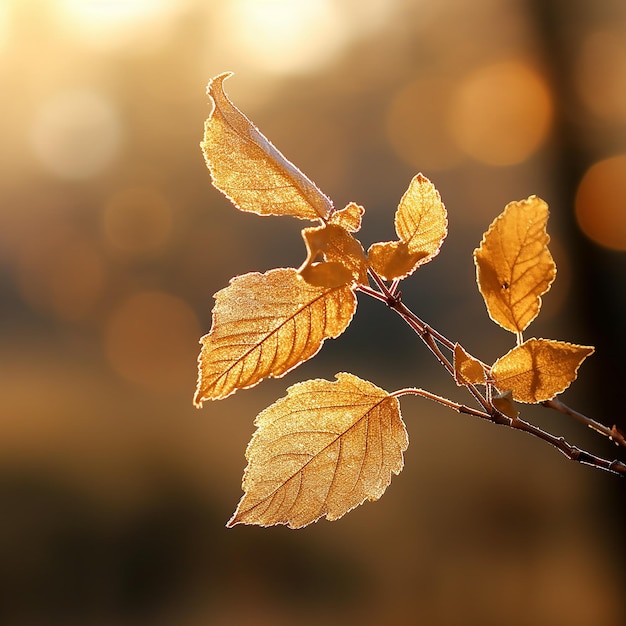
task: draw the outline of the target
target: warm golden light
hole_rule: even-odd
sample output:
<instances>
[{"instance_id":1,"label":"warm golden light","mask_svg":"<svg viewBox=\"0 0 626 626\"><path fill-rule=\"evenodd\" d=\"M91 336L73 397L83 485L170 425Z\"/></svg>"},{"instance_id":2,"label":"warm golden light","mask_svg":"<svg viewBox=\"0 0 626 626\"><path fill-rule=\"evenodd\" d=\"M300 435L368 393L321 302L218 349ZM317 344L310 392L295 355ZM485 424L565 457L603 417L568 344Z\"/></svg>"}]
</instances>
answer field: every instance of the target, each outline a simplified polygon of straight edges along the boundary
<instances>
[{"instance_id":1,"label":"warm golden light","mask_svg":"<svg viewBox=\"0 0 626 626\"><path fill-rule=\"evenodd\" d=\"M166 199L155 188L139 187L132 187L123 189L115 193L108 201L104 208L102 218L102 227L104 236L107 242L112 248L124 252L136 254L143 254L157 251L165 245L171 233L172 219L172 210Z\"/></svg>"},{"instance_id":2,"label":"warm golden light","mask_svg":"<svg viewBox=\"0 0 626 626\"><path fill-rule=\"evenodd\" d=\"M130 44L134 46L158 43L162 38L175 12L180 11L187 3L183 0L62 0L55 6L60 24L84 45L95 48L106 49L118 48Z\"/></svg>"},{"instance_id":3,"label":"warm golden light","mask_svg":"<svg viewBox=\"0 0 626 626\"><path fill-rule=\"evenodd\" d=\"M190 306L178 297L159 291L145 291L134 294L120 304L111 317L105 330L105 350L110 363L114 370L129 381L156 391L173 392L181 391L190 387L189 381L195 377L195 357L200 329L196 316Z\"/></svg>"},{"instance_id":4,"label":"warm golden light","mask_svg":"<svg viewBox=\"0 0 626 626\"><path fill-rule=\"evenodd\" d=\"M88 90L68 90L60 93L43 102L37 113L31 129L31 144L36 157L47 170L60 178L73 179L83 179L97 175L109 165L119 151L122 135L121 122L113 103L101 94Z\"/></svg>"},{"instance_id":5,"label":"warm golden light","mask_svg":"<svg viewBox=\"0 0 626 626\"><path fill-rule=\"evenodd\" d=\"M520 62L502 62L480 68L465 78L459 86L450 116L450 130L459 147L472 157L489 165L504 166L520 163L530 157L545 140L549 130L552 116L552 101L548 88L540 75L528 65Z\"/></svg>"},{"instance_id":6,"label":"warm golden light","mask_svg":"<svg viewBox=\"0 0 626 626\"><path fill-rule=\"evenodd\" d=\"M285 74L316 69L333 59L345 44L344 17L332 0L232 0L221 7L222 29L229 34L224 43L228 45L232 57L263 71L279 74Z\"/></svg>"},{"instance_id":7,"label":"warm golden light","mask_svg":"<svg viewBox=\"0 0 626 626\"><path fill-rule=\"evenodd\" d=\"M616 250L626 251L626 154L622 154L598 162L589 168L583 177L577 190L575 210L578 223L582 231L591 239L602 246Z\"/></svg>"}]
</instances>

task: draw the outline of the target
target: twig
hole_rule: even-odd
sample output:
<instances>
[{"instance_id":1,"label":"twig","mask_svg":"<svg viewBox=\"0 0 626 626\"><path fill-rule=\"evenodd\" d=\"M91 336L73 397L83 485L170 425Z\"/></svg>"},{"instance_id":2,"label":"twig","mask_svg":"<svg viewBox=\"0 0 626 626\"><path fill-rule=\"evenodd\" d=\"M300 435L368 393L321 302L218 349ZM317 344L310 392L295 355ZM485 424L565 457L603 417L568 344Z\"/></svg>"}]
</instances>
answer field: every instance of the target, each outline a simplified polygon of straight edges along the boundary
<instances>
[{"instance_id":1,"label":"twig","mask_svg":"<svg viewBox=\"0 0 626 626\"><path fill-rule=\"evenodd\" d=\"M586 425L593 430L607 437L617 445L626 447L626 439L619 429L614 425L610 428L596 421L573 409L562 402L557 398L543 402L542 406L553 409L570 416L582 423Z\"/></svg>"},{"instance_id":2,"label":"twig","mask_svg":"<svg viewBox=\"0 0 626 626\"><path fill-rule=\"evenodd\" d=\"M468 414L527 433L550 444L570 460L626 477L626 463L618 460L609 460L580 449L570 444L562 437L556 436L518 417L512 419L499 411L492 403L491 384L487 383L485 396L473 384L466 385L470 393L484 410L478 410L418 388L410 388L402 389L391 394L395 397L412 394L430 399L458 412ZM393 281L390 289L378 274L370 268L369 273L379 290L362 285L357 288L364 293L384 303L399 315L417 334L450 375L454 377L454 367L442 352L437 343L454 352L455 344L433 329L410 310L401 300L401 294L398 290L399 281ZM610 428L574 410L556 398L542 403L542 405L571 416L596 431L608 437L618 445L626 446L626 437L614 426Z\"/></svg>"}]
</instances>

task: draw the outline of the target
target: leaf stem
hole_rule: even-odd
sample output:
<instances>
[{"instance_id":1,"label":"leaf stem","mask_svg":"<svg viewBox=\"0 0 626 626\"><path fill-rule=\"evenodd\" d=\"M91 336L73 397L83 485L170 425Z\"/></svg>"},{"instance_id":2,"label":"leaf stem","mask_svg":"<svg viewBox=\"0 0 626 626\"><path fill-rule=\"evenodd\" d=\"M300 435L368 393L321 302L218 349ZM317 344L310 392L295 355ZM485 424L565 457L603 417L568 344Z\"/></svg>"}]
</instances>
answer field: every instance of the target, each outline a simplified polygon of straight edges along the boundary
<instances>
[{"instance_id":1,"label":"leaf stem","mask_svg":"<svg viewBox=\"0 0 626 626\"><path fill-rule=\"evenodd\" d=\"M491 421L491 416L487 413L465 405L457 403L446 398L419 388L405 388L389 394L394 397L399 397L405 395L417 395L423 397L441 404L460 413L470 414Z\"/></svg>"}]
</instances>

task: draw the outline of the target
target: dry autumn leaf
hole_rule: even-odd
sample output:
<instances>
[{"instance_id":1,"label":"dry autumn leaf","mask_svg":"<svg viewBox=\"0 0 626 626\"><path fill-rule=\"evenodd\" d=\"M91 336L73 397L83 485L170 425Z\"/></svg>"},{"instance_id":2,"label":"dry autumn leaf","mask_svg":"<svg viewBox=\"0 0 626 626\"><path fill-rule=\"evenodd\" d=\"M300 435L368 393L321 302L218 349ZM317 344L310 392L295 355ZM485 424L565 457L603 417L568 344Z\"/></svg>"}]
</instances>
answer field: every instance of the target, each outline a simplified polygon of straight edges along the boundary
<instances>
[{"instance_id":1,"label":"dry autumn leaf","mask_svg":"<svg viewBox=\"0 0 626 626\"><path fill-rule=\"evenodd\" d=\"M367 252L370 265L379 275L388 280L404 278L412 273L420 266L432 260L438 253L447 233L447 214L439 194L433 184L421 174L417 174L412 180L400 202L395 215L395 226L399 241L374 243Z\"/></svg>"},{"instance_id":2,"label":"dry autumn leaf","mask_svg":"<svg viewBox=\"0 0 626 626\"><path fill-rule=\"evenodd\" d=\"M514 348L496 361L492 368L491 373L495 386L502 391L510 390L514 400L526 403L537 403L549 400L565 390L576 379L578 370L583 360L594 352L594 348L559 341L533 338Z\"/></svg>"},{"instance_id":3,"label":"dry autumn leaf","mask_svg":"<svg viewBox=\"0 0 626 626\"><path fill-rule=\"evenodd\" d=\"M324 283L317 282L321 273L315 274L317 280L312 280L312 272L306 270L325 269L332 272L333 281L343 281L336 284L345 284L354 280L357 284L367 284L367 261L361 244L343 227L337 224L328 224L323 226L306 228L301 231L307 250L307 258L299 271L304 278L309 282L326 286L335 286L334 282ZM311 267L313 263L320 254L327 263ZM337 264L344 267L348 270L347 279L342 278L346 273L341 271ZM331 268L336 268L333 272Z\"/></svg>"},{"instance_id":4,"label":"dry autumn leaf","mask_svg":"<svg viewBox=\"0 0 626 626\"><path fill-rule=\"evenodd\" d=\"M548 214L548 205L537 196L531 196L526 200L509 203L503 212L492 223L484 235L479 248L474 251L478 285L492 320L511 332L519 334L538 316L541 304L541 296L548 291L556 275L556 267L547 246L549 239L546 229Z\"/></svg>"},{"instance_id":5,"label":"dry autumn leaf","mask_svg":"<svg viewBox=\"0 0 626 626\"><path fill-rule=\"evenodd\" d=\"M262 412L255 421L257 429L246 451L248 463L243 480L244 494L228 526L240 523L267 526L286 523L290 528L301 528L325 515L329 521L337 519L366 500L378 500L391 482L391 473L399 474L403 467L403 452L408 448L408 438L397 399L378 387L351 374L338 373L335 382L318 379L299 383L289 388L287 394Z\"/></svg>"},{"instance_id":6,"label":"dry autumn leaf","mask_svg":"<svg viewBox=\"0 0 626 626\"><path fill-rule=\"evenodd\" d=\"M460 344L456 343L454 349L454 376L455 380L458 385L479 384L485 384L486 380L486 376L485 371L481 363L476 359L467 353Z\"/></svg>"},{"instance_id":7,"label":"dry autumn leaf","mask_svg":"<svg viewBox=\"0 0 626 626\"><path fill-rule=\"evenodd\" d=\"M213 110L205 123L204 139L201 145L206 163L210 171L214 186L227 196L238 209L263 215L287 215L310 220L326 219L333 210L332 201L320 191L318 187L290 162L269 142L243 113L233 105L223 90L223 81L233 74L229 72L214 77L207 86L207 92L214 102Z\"/></svg>"},{"instance_id":8,"label":"dry autumn leaf","mask_svg":"<svg viewBox=\"0 0 626 626\"><path fill-rule=\"evenodd\" d=\"M251 387L267 377L280 377L317 353L325 339L338 337L349 324L356 309L356 297L349 286L329 288L312 286L303 280L294 269L280 268L263 274L251 273L234 278L229 286L215 294L215 304L211 331L201 339L202 348L198 360L198 382L193 403L200 408L204 400L224 398L239 389Z\"/></svg>"}]
</instances>

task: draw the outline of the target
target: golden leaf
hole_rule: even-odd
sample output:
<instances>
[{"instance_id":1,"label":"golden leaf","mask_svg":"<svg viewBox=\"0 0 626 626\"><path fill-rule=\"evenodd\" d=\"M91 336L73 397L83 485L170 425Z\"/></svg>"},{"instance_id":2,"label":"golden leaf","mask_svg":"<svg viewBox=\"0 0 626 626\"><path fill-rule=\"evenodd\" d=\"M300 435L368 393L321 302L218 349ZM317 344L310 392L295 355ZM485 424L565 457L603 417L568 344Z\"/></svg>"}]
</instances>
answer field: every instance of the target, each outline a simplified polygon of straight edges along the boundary
<instances>
[{"instance_id":1,"label":"golden leaf","mask_svg":"<svg viewBox=\"0 0 626 626\"><path fill-rule=\"evenodd\" d=\"M329 223L338 225L343 227L350 232L357 232L360 230L361 226L362 217L365 211L364 207L351 202L344 208L333 213L330 218Z\"/></svg>"},{"instance_id":2,"label":"golden leaf","mask_svg":"<svg viewBox=\"0 0 626 626\"><path fill-rule=\"evenodd\" d=\"M419 261L428 255L426 252L420 252L410 253L408 249L408 244L401 241L390 241L388 242L380 242L372 244L368 251L368 259L370 266L375 271L385 280L401 279L411 274L419 265Z\"/></svg>"},{"instance_id":3,"label":"golden leaf","mask_svg":"<svg viewBox=\"0 0 626 626\"><path fill-rule=\"evenodd\" d=\"M493 396L492 403L502 414L514 420L519 416L519 412L516 408L511 390L508 390L503 393Z\"/></svg>"},{"instance_id":4,"label":"golden leaf","mask_svg":"<svg viewBox=\"0 0 626 626\"><path fill-rule=\"evenodd\" d=\"M549 239L546 229L548 214L548 205L537 196L531 196L526 200L509 203L501 215L494 220L484 235L479 248L474 251L474 258L477 270L477 282L492 320L513 333L521 333L539 313L542 295L548 291L556 275L556 267L547 246Z\"/></svg>"},{"instance_id":5,"label":"golden leaf","mask_svg":"<svg viewBox=\"0 0 626 626\"><path fill-rule=\"evenodd\" d=\"M216 293L211 331L200 340L202 347L198 360L199 371L194 403L199 408L205 400L225 398L237 390L254 386L266 377L280 377L317 353L325 339L338 337L348 326L356 309L356 298L349 286L329 288L312 286L303 280L294 269L280 268L263 274L251 273L234 278L228 287Z\"/></svg>"},{"instance_id":6,"label":"golden leaf","mask_svg":"<svg viewBox=\"0 0 626 626\"><path fill-rule=\"evenodd\" d=\"M311 272L306 272L318 256L322 255L325 261L330 262L325 271L332 272L333 280L340 280L341 273L334 269L336 264L341 264L348 270L347 279L342 285L353 280L360 284L367 284L367 261L361 244L342 226L335 224L328 224L324 226L305 228L302 233L307 250L307 258L299 271L304 278L310 282ZM313 281L313 284L326 284ZM317 269L323 269L318 264ZM334 286L329 282L327 286Z\"/></svg>"},{"instance_id":7,"label":"golden leaf","mask_svg":"<svg viewBox=\"0 0 626 626\"><path fill-rule=\"evenodd\" d=\"M447 234L447 214L439 194L433 184L422 174L418 174L412 179L408 189L403 196L396 211L394 222L399 241L393 242L382 242L373 244L368 251L368 257L371 268L387 280L403 278L413 273L417 268L431 260L437 255Z\"/></svg>"},{"instance_id":8,"label":"golden leaf","mask_svg":"<svg viewBox=\"0 0 626 626\"><path fill-rule=\"evenodd\" d=\"M366 500L374 501L381 497L391 480L391 473L399 474L403 467L403 452L408 448L408 438L397 399L378 387L351 374L338 373L335 382L318 379L299 383L289 388L287 395L260 413L255 422L257 429L246 451L247 464L242 485L245 492L228 526L241 523L265 526L285 524L292 528L303 527L325 515L328 520L336 520Z\"/></svg>"},{"instance_id":9,"label":"golden leaf","mask_svg":"<svg viewBox=\"0 0 626 626\"><path fill-rule=\"evenodd\" d=\"M419 260L419 265L427 263L438 253L447 233L447 214L438 192L432 183L421 174L417 174L412 180L401 200L395 215L395 227L400 240L408 244L409 253L427 253Z\"/></svg>"},{"instance_id":10,"label":"golden leaf","mask_svg":"<svg viewBox=\"0 0 626 626\"><path fill-rule=\"evenodd\" d=\"M300 276L308 283L314 286L323 287L338 287L346 285L353 281L353 276L350 270L341 263L337 262L319 262L307 264L297 270Z\"/></svg>"},{"instance_id":11,"label":"golden leaf","mask_svg":"<svg viewBox=\"0 0 626 626\"><path fill-rule=\"evenodd\" d=\"M491 373L495 386L502 391L511 390L514 400L526 403L537 403L549 400L566 389L576 379L578 370L583 360L594 352L594 348L558 341L532 338L514 348L496 361L492 368Z\"/></svg>"},{"instance_id":12,"label":"golden leaf","mask_svg":"<svg viewBox=\"0 0 626 626\"><path fill-rule=\"evenodd\" d=\"M238 209L263 215L288 215L308 220L326 219L333 208L332 202L320 191L318 187L280 153L260 132L245 115L234 106L223 91L223 81L233 74L229 72L214 77L207 86L207 92L214 102L213 110L205 123L204 141L200 143L215 187L227 196Z\"/></svg>"},{"instance_id":13,"label":"golden leaf","mask_svg":"<svg viewBox=\"0 0 626 626\"><path fill-rule=\"evenodd\" d=\"M485 384L486 380L485 370L480 362L466 352L460 344L456 343L454 349L454 377L457 384L461 386L471 384Z\"/></svg>"}]
</instances>

